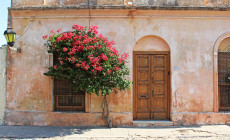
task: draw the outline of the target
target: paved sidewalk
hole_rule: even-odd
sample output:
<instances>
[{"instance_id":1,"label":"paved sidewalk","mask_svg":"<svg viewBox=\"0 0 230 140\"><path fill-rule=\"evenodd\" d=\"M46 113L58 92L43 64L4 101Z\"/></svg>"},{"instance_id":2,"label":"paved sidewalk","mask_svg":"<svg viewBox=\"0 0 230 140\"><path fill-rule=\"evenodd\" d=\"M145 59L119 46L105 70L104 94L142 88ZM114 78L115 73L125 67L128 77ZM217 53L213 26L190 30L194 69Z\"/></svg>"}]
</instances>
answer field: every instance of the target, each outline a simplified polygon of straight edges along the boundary
<instances>
[{"instance_id":1,"label":"paved sidewalk","mask_svg":"<svg viewBox=\"0 0 230 140\"><path fill-rule=\"evenodd\" d=\"M198 139L196 140L204 139L208 139L212 140L215 139L226 140L230 139L230 126L226 125L206 125L208 126L203 126L181 127L159 128L100 128L88 128L66 127L47 127L25 126L0 126L0 139L78 139L82 140L95 139L105 139L103 140L111 139L116 140L123 139L128 140L157 139L193 139L191 140Z\"/></svg>"}]
</instances>

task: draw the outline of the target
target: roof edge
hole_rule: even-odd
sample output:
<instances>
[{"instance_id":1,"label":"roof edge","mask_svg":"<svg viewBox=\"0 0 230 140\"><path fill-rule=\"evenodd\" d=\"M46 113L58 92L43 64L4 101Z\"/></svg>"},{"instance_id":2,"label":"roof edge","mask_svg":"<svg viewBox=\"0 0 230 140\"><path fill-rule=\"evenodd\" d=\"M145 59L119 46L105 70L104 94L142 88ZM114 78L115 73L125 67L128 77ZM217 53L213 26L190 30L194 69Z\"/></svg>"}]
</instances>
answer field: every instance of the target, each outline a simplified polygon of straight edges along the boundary
<instances>
[{"instance_id":1,"label":"roof edge","mask_svg":"<svg viewBox=\"0 0 230 140\"><path fill-rule=\"evenodd\" d=\"M87 9L98 10L96 9L101 10L101 9L108 10L181 10L185 11L189 10L206 11L230 11L230 7L197 7L179 6L142 6L97 6L79 5L75 5L73 6L48 6L30 7L9 7L9 10L15 11L26 10L89 10Z\"/></svg>"}]
</instances>

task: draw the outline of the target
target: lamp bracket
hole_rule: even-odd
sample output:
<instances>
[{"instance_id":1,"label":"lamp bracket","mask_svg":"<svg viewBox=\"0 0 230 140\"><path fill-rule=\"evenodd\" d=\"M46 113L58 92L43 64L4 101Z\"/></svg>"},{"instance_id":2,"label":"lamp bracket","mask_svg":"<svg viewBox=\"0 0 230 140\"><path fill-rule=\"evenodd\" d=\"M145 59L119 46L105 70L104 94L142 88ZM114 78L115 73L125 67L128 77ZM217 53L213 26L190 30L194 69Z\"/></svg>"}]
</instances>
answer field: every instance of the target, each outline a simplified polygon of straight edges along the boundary
<instances>
[{"instance_id":1,"label":"lamp bracket","mask_svg":"<svg viewBox=\"0 0 230 140\"><path fill-rule=\"evenodd\" d=\"M9 47L10 50L19 52L20 53L21 52L21 48L11 47Z\"/></svg>"}]
</instances>

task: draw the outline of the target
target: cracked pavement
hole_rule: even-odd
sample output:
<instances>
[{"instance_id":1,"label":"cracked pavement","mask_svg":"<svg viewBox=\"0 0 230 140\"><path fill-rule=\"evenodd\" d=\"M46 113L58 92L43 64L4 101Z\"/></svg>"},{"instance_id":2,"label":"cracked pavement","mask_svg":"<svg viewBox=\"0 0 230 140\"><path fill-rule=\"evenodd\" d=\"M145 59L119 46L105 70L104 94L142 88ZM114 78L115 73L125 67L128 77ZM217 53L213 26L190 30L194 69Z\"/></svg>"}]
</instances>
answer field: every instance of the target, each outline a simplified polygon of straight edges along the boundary
<instances>
[{"instance_id":1,"label":"cracked pavement","mask_svg":"<svg viewBox=\"0 0 230 140\"><path fill-rule=\"evenodd\" d=\"M47 127L29 126L0 126L0 139L58 139L78 139L82 140L101 139L112 139L117 140L121 139L130 140L138 140L155 139L159 140L168 139L182 139L180 140L187 139L206 139L210 140L217 139L225 140L226 139L230 139L230 125L206 125L202 126L186 126L180 127L154 128L134 128L130 127L124 128L106 128L98 127L100 128L80 127L82 128L74 127L48 126Z\"/></svg>"}]
</instances>

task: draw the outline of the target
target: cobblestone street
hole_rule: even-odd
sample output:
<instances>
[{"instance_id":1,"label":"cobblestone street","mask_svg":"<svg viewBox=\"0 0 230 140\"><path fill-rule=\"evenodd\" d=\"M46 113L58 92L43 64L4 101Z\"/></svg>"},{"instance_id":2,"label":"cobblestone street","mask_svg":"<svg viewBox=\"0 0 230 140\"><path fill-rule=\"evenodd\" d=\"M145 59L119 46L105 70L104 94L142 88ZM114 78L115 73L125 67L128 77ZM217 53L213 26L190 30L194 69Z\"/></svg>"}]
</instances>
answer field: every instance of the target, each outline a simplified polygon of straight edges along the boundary
<instances>
[{"instance_id":1,"label":"cobblestone street","mask_svg":"<svg viewBox=\"0 0 230 140\"><path fill-rule=\"evenodd\" d=\"M230 125L210 125L208 126L201 126L181 127L159 128L101 128L88 128L66 127L45 127L23 126L0 126L0 138L3 139L84 139L114 139L114 140L121 139L126 139L128 140L133 139L137 140L144 139L200 139L219 139L223 140L230 139Z\"/></svg>"}]
</instances>

